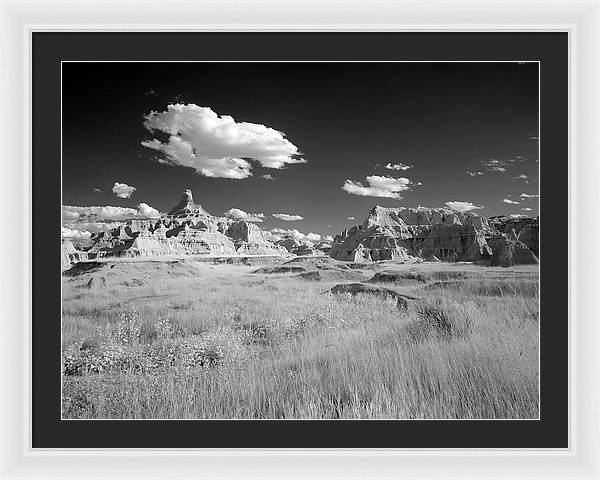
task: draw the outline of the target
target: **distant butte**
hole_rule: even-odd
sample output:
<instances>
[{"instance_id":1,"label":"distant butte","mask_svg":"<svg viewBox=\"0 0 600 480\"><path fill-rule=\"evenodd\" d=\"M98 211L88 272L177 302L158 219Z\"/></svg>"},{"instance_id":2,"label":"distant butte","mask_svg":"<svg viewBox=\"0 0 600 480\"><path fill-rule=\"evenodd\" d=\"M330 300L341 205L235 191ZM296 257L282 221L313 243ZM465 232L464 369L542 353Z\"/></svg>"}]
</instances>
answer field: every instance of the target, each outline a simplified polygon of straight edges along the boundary
<instances>
[{"instance_id":1,"label":"distant butte","mask_svg":"<svg viewBox=\"0 0 600 480\"><path fill-rule=\"evenodd\" d=\"M387 208L375 206L369 212L363 223L346 230L336 236L328 255L335 259L354 262L369 261L394 260L404 262L430 260L478 262L495 266L510 266L514 264L538 264L537 246L539 223L538 218L516 219L508 217L494 217L494 221L490 222L486 218L470 212L463 213L441 208Z\"/></svg>"},{"instance_id":2,"label":"distant butte","mask_svg":"<svg viewBox=\"0 0 600 480\"><path fill-rule=\"evenodd\" d=\"M178 204L166 214L157 219L132 219L123 221L114 229L96 234L84 244L68 238L64 239L62 245L62 269L66 269L78 262L114 257L183 257L190 256L223 257L328 255L337 260L353 262L392 260L400 262L443 261L466 261L498 266L538 263L538 246L539 218L493 217L489 220L474 213L461 213L441 208L387 208L376 206L371 209L362 224L343 231L331 243L300 241L289 236L276 237L262 230L254 223L211 215L201 205L194 202L192 190L184 191Z\"/></svg>"}]
</instances>

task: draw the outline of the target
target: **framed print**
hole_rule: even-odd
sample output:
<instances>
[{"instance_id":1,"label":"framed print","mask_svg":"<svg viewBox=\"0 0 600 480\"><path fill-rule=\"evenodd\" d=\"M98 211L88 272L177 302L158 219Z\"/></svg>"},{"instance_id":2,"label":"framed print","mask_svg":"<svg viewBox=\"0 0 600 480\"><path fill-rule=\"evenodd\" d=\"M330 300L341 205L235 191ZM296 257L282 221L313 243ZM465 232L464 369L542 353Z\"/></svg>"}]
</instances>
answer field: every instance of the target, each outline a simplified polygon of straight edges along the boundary
<instances>
[{"instance_id":1,"label":"framed print","mask_svg":"<svg viewBox=\"0 0 600 480\"><path fill-rule=\"evenodd\" d=\"M30 239L31 254L22 281L26 348L27 431L22 431L26 457L13 463L38 468L47 461L59 477L58 453L69 456L69 474L77 476L85 454L96 464L115 459L105 476L152 459L139 476L188 476L203 464L211 474L235 476L252 467L264 475L280 476L283 458L301 475L335 477L354 465L359 476L379 464L384 475L485 476L485 465L496 465L500 476L562 474L576 466L583 479L597 474L584 458L598 437L574 411L576 385L588 385L580 412L591 412L597 381L591 374L594 328L585 309L590 286L576 277L581 213L590 208L587 186L574 190L585 164L575 162L573 104L580 99L575 79L589 89L587 70L574 70L574 28L417 30L264 29L50 29L27 27L28 79L25 90L30 163L21 165L26 182L7 186L7 194L22 188L22 237ZM575 354L590 359L580 375L574 374ZM581 266L584 276L594 262ZM591 118L581 118L584 132Z\"/></svg>"}]
</instances>

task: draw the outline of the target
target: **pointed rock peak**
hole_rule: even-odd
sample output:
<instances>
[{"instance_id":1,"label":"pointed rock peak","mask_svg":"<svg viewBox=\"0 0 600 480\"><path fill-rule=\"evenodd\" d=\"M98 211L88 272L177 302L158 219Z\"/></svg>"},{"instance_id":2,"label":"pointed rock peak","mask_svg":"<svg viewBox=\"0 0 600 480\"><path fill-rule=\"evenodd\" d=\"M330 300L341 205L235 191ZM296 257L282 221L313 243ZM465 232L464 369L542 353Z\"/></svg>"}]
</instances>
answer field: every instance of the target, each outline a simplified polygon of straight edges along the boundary
<instances>
[{"instance_id":1,"label":"pointed rock peak","mask_svg":"<svg viewBox=\"0 0 600 480\"><path fill-rule=\"evenodd\" d=\"M190 189L186 189L183 193L182 198L182 202L185 201L193 203L193 195L191 190Z\"/></svg>"},{"instance_id":2,"label":"pointed rock peak","mask_svg":"<svg viewBox=\"0 0 600 480\"><path fill-rule=\"evenodd\" d=\"M170 216L180 217L184 216L197 215L195 214L204 215L209 215L209 213L203 209L201 205L195 203L193 199L193 195L191 189L186 189L183 193L182 197L177 206L176 206L167 214Z\"/></svg>"}]
</instances>

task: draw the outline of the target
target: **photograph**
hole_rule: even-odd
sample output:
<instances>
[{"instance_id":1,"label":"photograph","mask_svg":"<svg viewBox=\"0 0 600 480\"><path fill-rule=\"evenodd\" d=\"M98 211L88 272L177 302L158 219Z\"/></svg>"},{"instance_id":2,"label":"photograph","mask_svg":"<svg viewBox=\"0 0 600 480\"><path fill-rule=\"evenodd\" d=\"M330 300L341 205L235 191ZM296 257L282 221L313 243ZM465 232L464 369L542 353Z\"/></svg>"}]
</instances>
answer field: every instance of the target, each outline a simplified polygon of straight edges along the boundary
<instances>
[{"instance_id":1,"label":"photograph","mask_svg":"<svg viewBox=\"0 0 600 480\"><path fill-rule=\"evenodd\" d=\"M61 282L60 359L59 363L61 420L540 420L540 146L540 62L517 58L503 61L61 61L60 127L61 143Z\"/></svg>"}]
</instances>

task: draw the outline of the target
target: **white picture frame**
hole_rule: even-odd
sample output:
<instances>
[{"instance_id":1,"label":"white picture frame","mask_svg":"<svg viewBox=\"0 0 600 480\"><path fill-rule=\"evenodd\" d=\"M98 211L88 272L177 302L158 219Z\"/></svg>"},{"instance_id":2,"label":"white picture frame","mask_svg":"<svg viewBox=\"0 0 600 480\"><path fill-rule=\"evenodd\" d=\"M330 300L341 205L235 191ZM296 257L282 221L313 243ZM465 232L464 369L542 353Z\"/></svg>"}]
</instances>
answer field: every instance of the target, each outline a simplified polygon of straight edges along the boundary
<instances>
[{"instance_id":1,"label":"white picture frame","mask_svg":"<svg viewBox=\"0 0 600 480\"><path fill-rule=\"evenodd\" d=\"M92 2L57 0L0 0L0 102L1 108L0 139L5 153L1 160L0 195L5 228L22 236L23 242L15 244L13 236L0 235L2 258L0 293L2 395L0 399L0 464L1 478L81 479L86 478L289 478L531 478L600 478L600 375L600 350L596 345L600 336L595 294L599 286L600 261L594 250L600 236L598 217L600 182L600 88L600 1L489 0L476 2L459 0L340 2L263 0L244 3L210 0L201 3L130 0ZM546 31L565 31L570 33L570 98L569 219L555 219L558 228L569 229L569 251L556 254L569 254L570 350L570 448L559 450L483 450L471 449L403 450L345 449L259 450L245 449L163 450L43 450L31 448L30 384L31 254L31 117L30 74L31 34L35 31L72 31Z\"/></svg>"}]
</instances>

